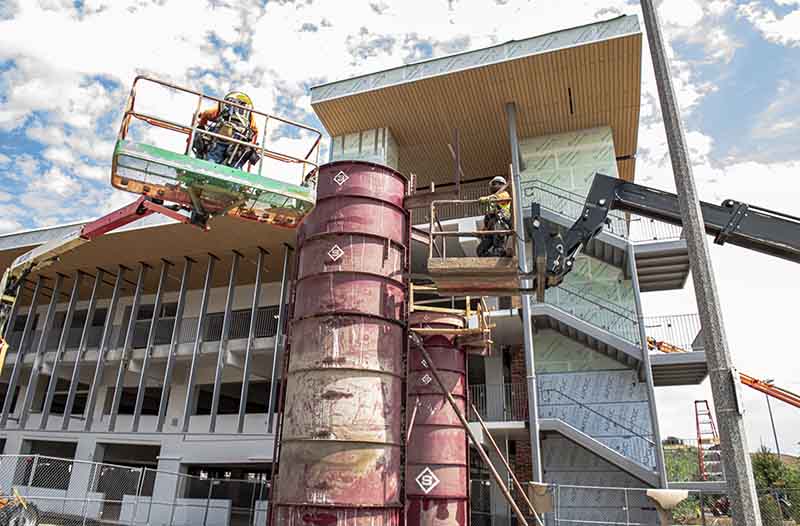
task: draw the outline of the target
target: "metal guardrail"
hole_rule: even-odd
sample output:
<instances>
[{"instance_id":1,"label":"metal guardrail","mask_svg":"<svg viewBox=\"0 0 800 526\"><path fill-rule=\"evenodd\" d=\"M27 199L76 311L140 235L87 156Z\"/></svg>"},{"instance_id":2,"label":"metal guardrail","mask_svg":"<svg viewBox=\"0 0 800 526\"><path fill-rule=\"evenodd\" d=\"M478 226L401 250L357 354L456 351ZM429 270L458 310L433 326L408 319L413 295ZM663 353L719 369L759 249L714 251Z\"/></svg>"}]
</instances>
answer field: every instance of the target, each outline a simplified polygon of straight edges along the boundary
<instances>
[{"instance_id":1,"label":"metal guardrail","mask_svg":"<svg viewBox=\"0 0 800 526\"><path fill-rule=\"evenodd\" d=\"M645 217L612 211L608 216L609 223L604 228L605 232L633 242L666 241L680 239L682 235L682 227ZM532 200L540 203L543 208L573 221L582 214L586 197L543 181L536 181L524 187L525 201ZM460 205L444 205L437 208L436 217L441 221L470 217L480 217L484 213L478 203ZM489 178L461 183L461 200L472 201L487 194ZM412 212L412 223L416 225L428 223L430 219L430 211L425 209L417 209Z\"/></svg>"},{"instance_id":2,"label":"metal guardrail","mask_svg":"<svg viewBox=\"0 0 800 526\"><path fill-rule=\"evenodd\" d=\"M251 480L239 480L202 477L141 467L124 466L37 455L0 455L0 495L10 495L14 489L39 511L40 524L56 524L68 526L111 524L132 526L154 524L174 526L253 526L266 524L268 512L269 482L263 478Z\"/></svg>"},{"instance_id":3,"label":"metal guardrail","mask_svg":"<svg viewBox=\"0 0 800 526\"><path fill-rule=\"evenodd\" d=\"M640 339L637 320L634 313L615 303L586 291L579 291L567 285L562 285L558 287L551 288L546 291L546 302L559 308L590 324L603 329L635 345L640 345Z\"/></svg>"},{"instance_id":4,"label":"metal guardrail","mask_svg":"<svg viewBox=\"0 0 800 526\"><path fill-rule=\"evenodd\" d=\"M649 316L644 319L646 334L657 342L665 342L676 348L686 351L693 351L693 345L697 338L701 329L701 325L698 313L691 314L656 316Z\"/></svg>"},{"instance_id":5,"label":"metal guardrail","mask_svg":"<svg viewBox=\"0 0 800 526\"><path fill-rule=\"evenodd\" d=\"M277 329L278 306L265 306L257 310L255 338L275 337ZM250 309L235 310L232 313L229 340L247 338L250 324ZM224 313L208 313L203 341L213 342L221 339ZM154 345L169 345L175 320L170 318L161 318L157 324ZM184 317L181 322L179 344L194 343L198 317ZM144 348L148 339L150 328L150 319L142 319L135 323L133 343L133 349ZM87 350L96 350L99 346L103 331L102 325L90 327ZM119 348L123 346L127 322L113 327L110 341L115 343L111 348ZM66 351L73 351L78 349L82 328L70 328ZM46 351L53 351L57 350L61 327L55 325L48 338ZM22 335L22 330L10 333L8 340L12 349L16 349ZM25 352L37 344L41 336L41 331L34 331L26 346Z\"/></svg>"}]
</instances>

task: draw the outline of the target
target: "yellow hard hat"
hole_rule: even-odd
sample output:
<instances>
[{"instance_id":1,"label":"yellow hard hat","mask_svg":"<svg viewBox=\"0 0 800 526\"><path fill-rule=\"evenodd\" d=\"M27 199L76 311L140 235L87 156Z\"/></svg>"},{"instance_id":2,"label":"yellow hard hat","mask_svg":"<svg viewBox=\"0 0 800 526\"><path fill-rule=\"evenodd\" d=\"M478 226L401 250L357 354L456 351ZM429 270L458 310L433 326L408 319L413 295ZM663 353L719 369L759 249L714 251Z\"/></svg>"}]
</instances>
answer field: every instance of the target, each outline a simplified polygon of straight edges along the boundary
<instances>
[{"instance_id":1,"label":"yellow hard hat","mask_svg":"<svg viewBox=\"0 0 800 526\"><path fill-rule=\"evenodd\" d=\"M242 92L236 91L232 91L225 96L225 100L234 101L251 108L254 107L251 98L246 94Z\"/></svg>"}]
</instances>

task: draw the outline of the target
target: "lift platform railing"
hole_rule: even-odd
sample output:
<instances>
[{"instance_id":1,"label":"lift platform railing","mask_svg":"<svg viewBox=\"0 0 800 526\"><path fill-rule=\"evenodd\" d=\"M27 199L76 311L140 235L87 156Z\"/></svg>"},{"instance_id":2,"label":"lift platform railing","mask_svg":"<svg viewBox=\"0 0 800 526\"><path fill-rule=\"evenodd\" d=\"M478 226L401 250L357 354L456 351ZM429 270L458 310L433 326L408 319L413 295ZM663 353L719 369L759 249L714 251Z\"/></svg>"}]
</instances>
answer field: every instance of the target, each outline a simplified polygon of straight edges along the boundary
<instances>
[{"instance_id":1,"label":"lift platform railing","mask_svg":"<svg viewBox=\"0 0 800 526\"><path fill-rule=\"evenodd\" d=\"M140 75L134 81L125 109L115 148L112 166L111 183L115 188L173 203L193 212L199 219L225 214L293 229L313 207L316 199L316 181L321 133L312 127L190 89ZM253 142L244 141L244 136L230 136L199 127L199 118L204 106L243 108L259 131ZM140 99L153 88L167 96L187 98L186 122L177 122L162 115L153 115ZM247 158L246 166L237 162L234 166L216 163L193 155L193 146L200 135L212 142L223 143L229 147L239 148L240 155ZM185 146L170 148L140 140L131 128L134 122L142 122L151 127L175 133L186 138ZM275 141L281 136L300 137L301 153L288 153L287 148L276 146ZM300 172L292 173L296 166Z\"/></svg>"},{"instance_id":2,"label":"lift platform railing","mask_svg":"<svg viewBox=\"0 0 800 526\"><path fill-rule=\"evenodd\" d=\"M460 200L440 200L432 201L430 205L429 228L430 239L429 250L429 259L434 258L434 252L438 257L446 258L446 237L453 237L459 238L466 237L481 238L493 235L505 235L509 236L509 241L515 239L517 234L514 229L494 230L445 231L436 213L437 206L454 205L465 206L481 204L480 199L462 199ZM517 202L512 195L512 217L509 222L514 225L513 215ZM512 252L514 251L515 244L507 242ZM437 238L441 243L441 248L437 243Z\"/></svg>"},{"instance_id":3,"label":"lift platform railing","mask_svg":"<svg viewBox=\"0 0 800 526\"><path fill-rule=\"evenodd\" d=\"M244 146L253 148L262 158L257 167L257 175L263 176L263 159L268 158L287 163L299 164L303 167L301 181L308 184L308 177L313 176L318 165L319 147L322 135L318 130L304 124L267 113L193 90L160 80L138 75L134 80L123 117L118 139L126 139L131 121L135 118L153 126L184 134L189 137L184 154L189 155L195 136L201 134ZM198 128L198 118L204 102L229 105L242 108L263 119L263 128L260 122L256 122L261 131L261 144L250 143ZM197 97L196 108L189 126L156 116L136 111L135 107L137 86L140 82L151 83L179 92ZM270 128L270 122L277 123L293 128L295 132L304 131L310 133L315 139L305 156L299 157L271 149L267 144Z\"/></svg>"}]
</instances>

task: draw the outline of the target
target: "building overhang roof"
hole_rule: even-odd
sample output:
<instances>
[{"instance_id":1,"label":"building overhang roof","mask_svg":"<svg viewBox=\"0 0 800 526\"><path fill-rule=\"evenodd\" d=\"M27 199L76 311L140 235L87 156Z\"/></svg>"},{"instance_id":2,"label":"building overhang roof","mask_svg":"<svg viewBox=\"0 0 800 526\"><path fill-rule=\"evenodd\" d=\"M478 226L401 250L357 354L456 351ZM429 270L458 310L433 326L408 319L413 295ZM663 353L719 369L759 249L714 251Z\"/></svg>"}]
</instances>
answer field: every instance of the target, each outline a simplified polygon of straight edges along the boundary
<instances>
[{"instance_id":1,"label":"building overhang roof","mask_svg":"<svg viewBox=\"0 0 800 526\"><path fill-rule=\"evenodd\" d=\"M636 15L621 17L477 50L407 65L371 74L317 86L311 89L311 104L329 134L337 136L373 128L389 127L400 149L400 171L417 175L419 184L451 182L455 171L448 143L453 144L454 130L458 129L462 169L469 180L507 172L511 160L505 113L505 104L514 101L518 107L518 137L530 137L608 125L612 128L620 177L633 180L640 108L642 32Z\"/></svg>"}]
</instances>

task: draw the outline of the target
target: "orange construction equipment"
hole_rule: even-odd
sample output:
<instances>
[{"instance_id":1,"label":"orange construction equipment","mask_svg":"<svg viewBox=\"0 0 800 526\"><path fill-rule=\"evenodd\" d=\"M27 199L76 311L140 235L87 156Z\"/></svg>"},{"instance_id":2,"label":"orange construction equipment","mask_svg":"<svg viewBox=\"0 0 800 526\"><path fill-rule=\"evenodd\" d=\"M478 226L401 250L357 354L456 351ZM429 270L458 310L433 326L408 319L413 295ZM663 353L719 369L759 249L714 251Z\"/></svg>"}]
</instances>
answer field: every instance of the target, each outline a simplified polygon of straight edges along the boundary
<instances>
[{"instance_id":1,"label":"orange construction equipment","mask_svg":"<svg viewBox=\"0 0 800 526\"><path fill-rule=\"evenodd\" d=\"M724 480L724 474L722 469L721 454L717 429L707 400L698 400L694 401L695 409L697 437L698 467L699 473L701 480Z\"/></svg>"},{"instance_id":2,"label":"orange construction equipment","mask_svg":"<svg viewBox=\"0 0 800 526\"><path fill-rule=\"evenodd\" d=\"M800 408L800 395L797 394L768 382L758 379L740 372L740 381L745 385L766 394L767 395L782 401L795 407Z\"/></svg>"}]
</instances>

